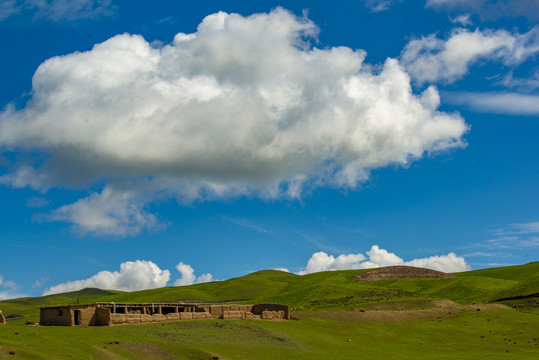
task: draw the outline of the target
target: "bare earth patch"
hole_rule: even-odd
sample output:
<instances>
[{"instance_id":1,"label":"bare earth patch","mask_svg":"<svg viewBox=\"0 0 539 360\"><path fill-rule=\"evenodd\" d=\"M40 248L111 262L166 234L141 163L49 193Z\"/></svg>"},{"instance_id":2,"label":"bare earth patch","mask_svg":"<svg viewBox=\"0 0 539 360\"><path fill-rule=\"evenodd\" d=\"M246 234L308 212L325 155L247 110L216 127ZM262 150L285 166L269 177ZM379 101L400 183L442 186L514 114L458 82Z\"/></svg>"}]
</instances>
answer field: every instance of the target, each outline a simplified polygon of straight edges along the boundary
<instances>
[{"instance_id":1,"label":"bare earth patch","mask_svg":"<svg viewBox=\"0 0 539 360\"><path fill-rule=\"evenodd\" d=\"M120 346L127 350L132 354L136 356L137 359L177 359L175 357L162 350L162 349L155 345L148 343L128 344L130 343L121 343L115 346Z\"/></svg>"},{"instance_id":2,"label":"bare earth patch","mask_svg":"<svg viewBox=\"0 0 539 360\"><path fill-rule=\"evenodd\" d=\"M409 266L390 266L376 269L357 275L356 279L360 281L372 281L407 278L453 278L456 276L439 271Z\"/></svg>"},{"instance_id":3,"label":"bare earth patch","mask_svg":"<svg viewBox=\"0 0 539 360\"><path fill-rule=\"evenodd\" d=\"M329 311L295 312L291 315L296 319L300 320L309 317L315 316L320 318L335 319L333 320L360 322L383 321L387 322L417 320L441 318L447 318L453 316L453 314L460 312L484 311L497 309L508 308L507 306L499 304L460 305L448 300L435 300L431 302L435 307L416 310L383 310L382 304L378 304L380 307L374 310L362 311ZM400 305L406 306L404 303Z\"/></svg>"}]
</instances>

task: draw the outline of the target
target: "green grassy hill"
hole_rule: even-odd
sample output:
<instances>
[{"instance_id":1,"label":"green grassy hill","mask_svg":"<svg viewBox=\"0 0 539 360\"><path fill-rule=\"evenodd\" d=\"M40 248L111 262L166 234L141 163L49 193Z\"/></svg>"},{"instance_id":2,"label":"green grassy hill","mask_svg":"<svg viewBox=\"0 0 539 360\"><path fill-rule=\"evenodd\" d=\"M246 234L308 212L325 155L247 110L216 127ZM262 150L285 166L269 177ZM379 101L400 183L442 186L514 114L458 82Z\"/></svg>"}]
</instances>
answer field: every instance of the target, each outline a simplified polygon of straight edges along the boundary
<instances>
[{"instance_id":1,"label":"green grassy hill","mask_svg":"<svg viewBox=\"0 0 539 360\"><path fill-rule=\"evenodd\" d=\"M261 271L225 281L181 287L172 287L132 292L125 292L90 289L48 296L0 301L0 307L7 316L18 314L25 318L9 318L7 325L0 325L0 359L277 359L352 359L360 357L375 359L536 359L539 351L539 313L536 301L539 291L539 261L524 265L457 273L455 278L433 279L402 279L371 282L357 281L354 276L367 270L321 272L302 276L276 271ZM294 321L230 320L188 320L171 323L97 327L25 326L27 320L37 320L38 306L85 303L104 301L127 302L153 302L197 299L206 301L275 302L290 304ZM514 309L501 305L496 300L502 299Z\"/></svg>"},{"instance_id":2,"label":"green grassy hill","mask_svg":"<svg viewBox=\"0 0 539 360\"><path fill-rule=\"evenodd\" d=\"M15 314L30 315L38 313L37 307L65 304L104 302L147 302L189 300L200 300L213 302L224 301L234 301L246 303L273 302L289 304L293 310L317 310L339 308L391 301L449 299L460 304L487 303L501 299L539 294L539 261L523 265L488 269L457 273L455 278L431 279L401 279L370 282L356 280L355 275L369 270L355 270L320 272L301 276L280 271L271 270L259 271L245 276L217 282L178 287L168 287L141 291L125 292L91 289L33 298L28 298L0 301L0 307L6 316Z\"/></svg>"}]
</instances>

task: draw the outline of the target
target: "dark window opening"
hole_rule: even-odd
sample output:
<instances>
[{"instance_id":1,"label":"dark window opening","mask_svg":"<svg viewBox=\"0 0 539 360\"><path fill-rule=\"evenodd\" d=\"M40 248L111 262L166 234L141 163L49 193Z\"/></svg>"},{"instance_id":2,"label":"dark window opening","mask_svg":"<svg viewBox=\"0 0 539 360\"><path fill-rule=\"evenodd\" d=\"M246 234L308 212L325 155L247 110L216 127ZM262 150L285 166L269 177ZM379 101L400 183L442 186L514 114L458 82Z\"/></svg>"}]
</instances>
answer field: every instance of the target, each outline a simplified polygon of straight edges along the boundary
<instances>
[{"instance_id":1,"label":"dark window opening","mask_svg":"<svg viewBox=\"0 0 539 360\"><path fill-rule=\"evenodd\" d=\"M175 307L162 307L161 310L162 310L162 314L165 315L172 313L176 312L175 311Z\"/></svg>"},{"instance_id":2,"label":"dark window opening","mask_svg":"<svg viewBox=\"0 0 539 360\"><path fill-rule=\"evenodd\" d=\"M58 316L63 316L63 310L58 310Z\"/></svg>"}]
</instances>

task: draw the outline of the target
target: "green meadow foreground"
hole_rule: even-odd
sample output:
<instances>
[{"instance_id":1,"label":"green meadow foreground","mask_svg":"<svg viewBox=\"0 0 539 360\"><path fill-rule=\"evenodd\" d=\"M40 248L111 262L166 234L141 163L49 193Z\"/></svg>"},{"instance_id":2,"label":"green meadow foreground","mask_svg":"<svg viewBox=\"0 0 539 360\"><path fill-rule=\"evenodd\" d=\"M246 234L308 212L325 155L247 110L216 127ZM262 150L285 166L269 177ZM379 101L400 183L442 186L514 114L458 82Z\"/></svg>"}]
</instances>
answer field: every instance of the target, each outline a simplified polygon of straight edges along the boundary
<instances>
[{"instance_id":1,"label":"green meadow foreground","mask_svg":"<svg viewBox=\"0 0 539 360\"><path fill-rule=\"evenodd\" d=\"M539 359L539 261L525 265L481 270L456 274L457 278L435 279L405 279L359 282L354 277L365 270L324 272L301 276L275 271L262 271L226 281L182 287L172 287L134 292L123 292L87 289L76 292L39 297L0 301L0 307L8 319L7 325L0 325L0 358L43 359L334 359L366 358L371 359L409 359L418 358L441 359ZM242 303L278 302L291 305L292 321L235 320L196 320L154 324L101 327L53 327L24 325L29 320L39 322L39 306L107 301L124 302L173 301L184 299L215 301L233 300Z\"/></svg>"}]
</instances>

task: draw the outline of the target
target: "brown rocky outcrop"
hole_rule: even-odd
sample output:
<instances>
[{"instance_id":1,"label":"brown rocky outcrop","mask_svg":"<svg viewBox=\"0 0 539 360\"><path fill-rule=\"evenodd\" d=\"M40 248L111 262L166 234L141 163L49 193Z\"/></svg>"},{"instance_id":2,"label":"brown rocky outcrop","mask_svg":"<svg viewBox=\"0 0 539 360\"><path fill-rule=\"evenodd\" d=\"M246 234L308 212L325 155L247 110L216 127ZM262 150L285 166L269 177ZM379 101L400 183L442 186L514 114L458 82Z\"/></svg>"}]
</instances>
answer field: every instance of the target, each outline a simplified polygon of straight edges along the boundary
<instances>
[{"instance_id":1,"label":"brown rocky outcrop","mask_svg":"<svg viewBox=\"0 0 539 360\"><path fill-rule=\"evenodd\" d=\"M391 266L387 267L379 268L357 275L356 279L360 281L372 281L407 278L454 278L454 275L434 270L427 269L409 266Z\"/></svg>"}]
</instances>

